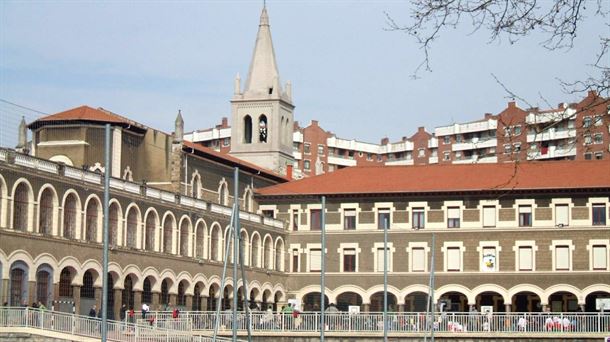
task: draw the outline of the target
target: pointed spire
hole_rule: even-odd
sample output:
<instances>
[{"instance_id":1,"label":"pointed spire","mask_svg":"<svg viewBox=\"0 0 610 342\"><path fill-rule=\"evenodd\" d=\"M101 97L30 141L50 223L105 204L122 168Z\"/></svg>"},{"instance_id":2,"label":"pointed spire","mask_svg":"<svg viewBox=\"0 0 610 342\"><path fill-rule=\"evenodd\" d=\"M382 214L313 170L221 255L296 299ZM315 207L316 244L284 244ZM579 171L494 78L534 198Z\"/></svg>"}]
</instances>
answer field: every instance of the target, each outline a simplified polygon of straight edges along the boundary
<instances>
[{"instance_id":1,"label":"pointed spire","mask_svg":"<svg viewBox=\"0 0 610 342\"><path fill-rule=\"evenodd\" d=\"M241 94L241 79L239 74L238 72L235 78L234 85L234 95L237 95Z\"/></svg>"},{"instance_id":2,"label":"pointed spire","mask_svg":"<svg viewBox=\"0 0 610 342\"><path fill-rule=\"evenodd\" d=\"M181 114L181 110L179 110L175 122L174 142L180 142L183 140L184 130L184 122L183 118Z\"/></svg>"},{"instance_id":3,"label":"pointed spire","mask_svg":"<svg viewBox=\"0 0 610 342\"><path fill-rule=\"evenodd\" d=\"M27 126L25 120L25 119L22 115L22 119L19 125L18 132L18 144L16 148L19 152L24 153L27 149Z\"/></svg>"},{"instance_id":4,"label":"pointed spire","mask_svg":"<svg viewBox=\"0 0 610 342\"><path fill-rule=\"evenodd\" d=\"M257 35L255 46L245 87L244 94L249 95L267 96L271 94L281 94L281 89L274 89L274 81L277 77L278 88L279 86L279 73L277 67L269 23L269 19L266 8L263 8L260 19L259 29Z\"/></svg>"}]
</instances>

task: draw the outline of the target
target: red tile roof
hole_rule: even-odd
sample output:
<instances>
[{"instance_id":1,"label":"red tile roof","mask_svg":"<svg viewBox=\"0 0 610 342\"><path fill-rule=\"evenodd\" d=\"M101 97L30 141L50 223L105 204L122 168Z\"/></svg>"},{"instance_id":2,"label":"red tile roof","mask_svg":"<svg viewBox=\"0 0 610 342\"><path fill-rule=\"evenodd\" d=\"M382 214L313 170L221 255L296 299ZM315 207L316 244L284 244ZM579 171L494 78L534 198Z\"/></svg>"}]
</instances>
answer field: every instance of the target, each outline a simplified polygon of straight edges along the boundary
<instances>
[{"instance_id":1,"label":"red tile roof","mask_svg":"<svg viewBox=\"0 0 610 342\"><path fill-rule=\"evenodd\" d=\"M193 149L207 156L222 162L226 164L243 168L260 173L266 176L270 176L284 182L289 181L286 177L275 172L261 167L238 158L232 156L226 153L219 152L207 147L187 141L184 141L183 144L187 149Z\"/></svg>"},{"instance_id":2,"label":"red tile roof","mask_svg":"<svg viewBox=\"0 0 610 342\"><path fill-rule=\"evenodd\" d=\"M60 123L68 121L79 121L107 123L125 126L136 126L142 130L146 130L145 126L114 113L101 108L96 109L85 105L68 110L43 117L35 121L28 125L29 128L37 128L48 123Z\"/></svg>"},{"instance_id":3,"label":"red tile roof","mask_svg":"<svg viewBox=\"0 0 610 342\"><path fill-rule=\"evenodd\" d=\"M523 190L566 189L610 189L610 159L601 161L559 161L508 163L448 165L392 166L352 167L338 170L334 172L300 180L259 189L256 194L263 196L300 196L323 195L422 193Z\"/></svg>"}]
</instances>

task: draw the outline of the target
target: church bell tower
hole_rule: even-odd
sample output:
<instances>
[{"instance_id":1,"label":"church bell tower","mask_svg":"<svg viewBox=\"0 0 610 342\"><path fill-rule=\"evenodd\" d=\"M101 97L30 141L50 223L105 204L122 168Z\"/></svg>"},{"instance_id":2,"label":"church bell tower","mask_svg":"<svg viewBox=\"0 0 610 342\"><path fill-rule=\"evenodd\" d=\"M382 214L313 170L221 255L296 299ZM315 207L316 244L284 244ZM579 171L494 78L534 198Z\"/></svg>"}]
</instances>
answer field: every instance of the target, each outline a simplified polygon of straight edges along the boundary
<instances>
[{"instance_id":1,"label":"church bell tower","mask_svg":"<svg viewBox=\"0 0 610 342\"><path fill-rule=\"evenodd\" d=\"M269 18L265 6L262 11L255 45L247 79L243 91L239 74L235 77L234 94L231 101L232 113L231 136L231 149L230 154L238 158L282 174L286 174L287 165L292 165L294 160L292 155L293 113L294 108L291 97L291 85L288 81L282 90L270 31Z\"/></svg>"}]
</instances>

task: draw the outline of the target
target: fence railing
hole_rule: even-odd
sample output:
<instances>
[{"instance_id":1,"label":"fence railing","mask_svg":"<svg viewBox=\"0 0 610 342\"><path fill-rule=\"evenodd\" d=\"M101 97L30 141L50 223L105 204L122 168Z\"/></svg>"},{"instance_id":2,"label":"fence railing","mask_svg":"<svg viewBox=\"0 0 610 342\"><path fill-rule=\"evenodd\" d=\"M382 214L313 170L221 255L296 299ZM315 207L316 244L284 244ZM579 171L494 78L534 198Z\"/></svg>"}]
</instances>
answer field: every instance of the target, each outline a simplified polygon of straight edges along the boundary
<instances>
[{"instance_id":1,"label":"fence railing","mask_svg":"<svg viewBox=\"0 0 610 342\"><path fill-rule=\"evenodd\" d=\"M101 338L101 319L64 313L28 308L0 307L0 328L27 328L38 329L97 339ZM143 324L131 323L127 321L119 321L107 320L107 336L109 341L126 342L207 342L213 340L211 336L194 335L187 327L191 327L190 319L182 319L171 322L168 320L159 324L151 324L147 322ZM217 337L216 341L230 341L232 339Z\"/></svg>"},{"instance_id":2,"label":"fence railing","mask_svg":"<svg viewBox=\"0 0 610 342\"><path fill-rule=\"evenodd\" d=\"M434 322L423 313L401 312L403 313L389 313L386 322L389 332L420 332L432 325L437 332L485 333L490 332L513 333L561 333L565 334L586 333L610 333L610 313L495 313L491 314L469 313L435 313ZM276 332L280 331L301 332L320 332L320 312L305 312L296 314L265 312L252 312L250 316L250 328L256 332ZM382 313L364 313L326 312L325 317L325 331L334 332L381 332L384 326ZM179 314L180 323L190 319L192 331L213 330L216 322L216 312L186 311ZM219 317L219 330L231 330L234 323L232 312L223 310ZM163 321L172 321L172 312L149 312L148 319ZM235 323L240 331L247 331L247 315L243 312L239 312Z\"/></svg>"}]
</instances>

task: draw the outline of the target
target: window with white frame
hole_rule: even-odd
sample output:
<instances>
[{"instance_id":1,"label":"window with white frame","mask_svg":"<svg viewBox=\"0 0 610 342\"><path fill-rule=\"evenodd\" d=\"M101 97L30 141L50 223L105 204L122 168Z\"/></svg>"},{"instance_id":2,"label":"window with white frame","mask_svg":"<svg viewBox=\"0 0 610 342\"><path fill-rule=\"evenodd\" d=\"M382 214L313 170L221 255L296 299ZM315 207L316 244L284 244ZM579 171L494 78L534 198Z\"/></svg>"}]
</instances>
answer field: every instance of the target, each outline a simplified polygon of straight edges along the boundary
<instances>
[{"instance_id":1,"label":"window with white frame","mask_svg":"<svg viewBox=\"0 0 610 342\"><path fill-rule=\"evenodd\" d=\"M532 246L518 246L518 271L530 271L534 270L534 254Z\"/></svg>"},{"instance_id":2,"label":"window with white frame","mask_svg":"<svg viewBox=\"0 0 610 342\"><path fill-rule=\"evenodd\" d=\"M378 210L377 221L378 229L390 229L390 209L388 208L381 208L379 209Z\"/></svg>"},{"instance_id":3,"label":"window with white frame","mask_svg":"<svg viewBox=\"0 0 610 342\"><path fill-rule=\"evenodd\" d=\"M293 248L291 254L291 271L294 272L299 272L300 270L300 256L299 249L297 248Z\"/></svg>"},{"instance_id":4,"label":"window with white frame","mask_svg":"<svg viewBox=\"0 0 610 342\"><path fill-rule=\"evenodd\" d=\"M519 226L522 227L528 227L532 226L532 206L530 205L521 205L518 207L519 213Z\"/></svg>"},{"instance_id":5,"label":"window with white frame","mask_svg":"<svg viewBox=\"0 0 610 342\"><path fill-rule=\"evenodd\" d=\"M320 248L312 248L314 249L309 249L309 271L312 272L317 272L321 271L321 257L322 257Z\"/></svg>"},{"instance_id":6,"label":"window with white frame","mask_svg":"<svg viewBox=\"0 0 610 342\"><path fill-rule=\"evenodd\" d=\"M593 245L591 253L592 265L593 270L608 270L608 246L600 244L598 245Z\"/></svg>"},{"instance_id":7,"label":"window with white frame","mask_svg":"<svg viewBox=\"0 0 610 342\"><path fill-rule=\"evenodd\" d=\"M496 225L496 207L494 206L484 206L483 209L483 227L495 227Z\"/></svg>"},{"instance_id":8,"label":"window with white frame","mask_svg":"<svg viewBox=\"0 0 610 342\"><path fill-rule=\"evenodd\" d=\"M463 253L465 249L462 242L445 242L442 248L442 252L444 253L444 271L449 272L456 272L463 271Z\"/></svg>"},{"instance_id":9,"label":"window with white frame","mask_svg":"<svg viewBox=\"0 0 610 342\"><path fill-rule=\"evenodd\" d=\"M309 143L304 143L304 154L310 154L311 152L311 144Z\"/></svg>"},{"instance_id":10,"label":"window with white frame","mask_svg":"<svg viewBox=\"0 0 610 342\"><path fill-rule=\"evenodd\" d=\"M425 213L424 208L413 208L412 211L412 228L415 229L423 229L425 226Z\"/></svg>"},{"instance_id":11,"label":"window with white frame","mask_svg":"<svg viewBox=\"0 0 610 342\"><path fill-rule=\"evenodd\" d=\"M481 253L481 266L480 270L483 272L494 272L498 270L497 251L497 246L483 246Z\"/></svg>"},{"instance_id":12,"label":"window with white frame","mask_svg":"<svg viewBox=\"0 0 610 342\"><path fill-rule=\"evenodd\" d=\"M352 230L356 229L356 209L344 209L344 230Z\"/></svg>"},{"instance_id":13,"label":"window with white frame","mask_svg":"<svg viewBox=\"0 0 610 342\"><path fill-rule=\"evenodd\" d=\"M347 248L343 250L342 264L341 271L344 272L357 272L356 265L357 256L355 248Z\"/></svg>"},{"instance_id":14,"label":"window with white frame","mask_svg":"<svg viewBox=\"0 0 610 342\"><path fill-rule=\"evenodd\" d=\"M460 226L460 208L458 207L449 207L447 210L447 224L448 228L459 228Z\"/></svg>"},{"instance_id":15,"label":"window with white frame","mask_svg":"<svg viewBox=\"0 0 610 342\"><path fill-rule=\"evenodd\" d=\"M593 204L592 207L592 224L595 225L606 225L606 205L604 204Z\"/></svg>"},{"instance_id":16,"label":"window with white frame","mask_svg":"<svg viewBox=\"0 0 610 342\"><path fill-rule=\"evenodd\" d=\"M569 206L566 204L558 204L556 205L555 206L555 225L559 227L561 227L568 226L569 222Z\"/></svg>"},{"instance_id":17,"label":"window with white frame","mask_svg":"<svg viewBox=\"0 0 610 342\"><path fill-rule=\"evenodd\" d=\"M570 246L566 245L559 245L555 246L555 270L560 270L565 271L570 270Z\"/></svg>"},{"instance_id":18,"label":"window with white frame","mask_svg":"<svg viewBox=\"0 0 610 342\"><path fill-rule=\"evenodd\" d=\"M425 272L426 270L426 251L424 247L415 247L411 249L411 271L414 272Z\"/></svg>"},{"instance_id":19,"label":"window with white frame","mask_svg":"<svg viewBox=\"0 0 610 342\"><path fill-rule=\"evenodd\" d=\"M384 247L383 243L375 243L372 249L374 256L374 272L384 272ZM392 243L387 243L387 254L388 270L390 273L393 269L393 255L394 249Z\"/></svg>"}]
</instances>

